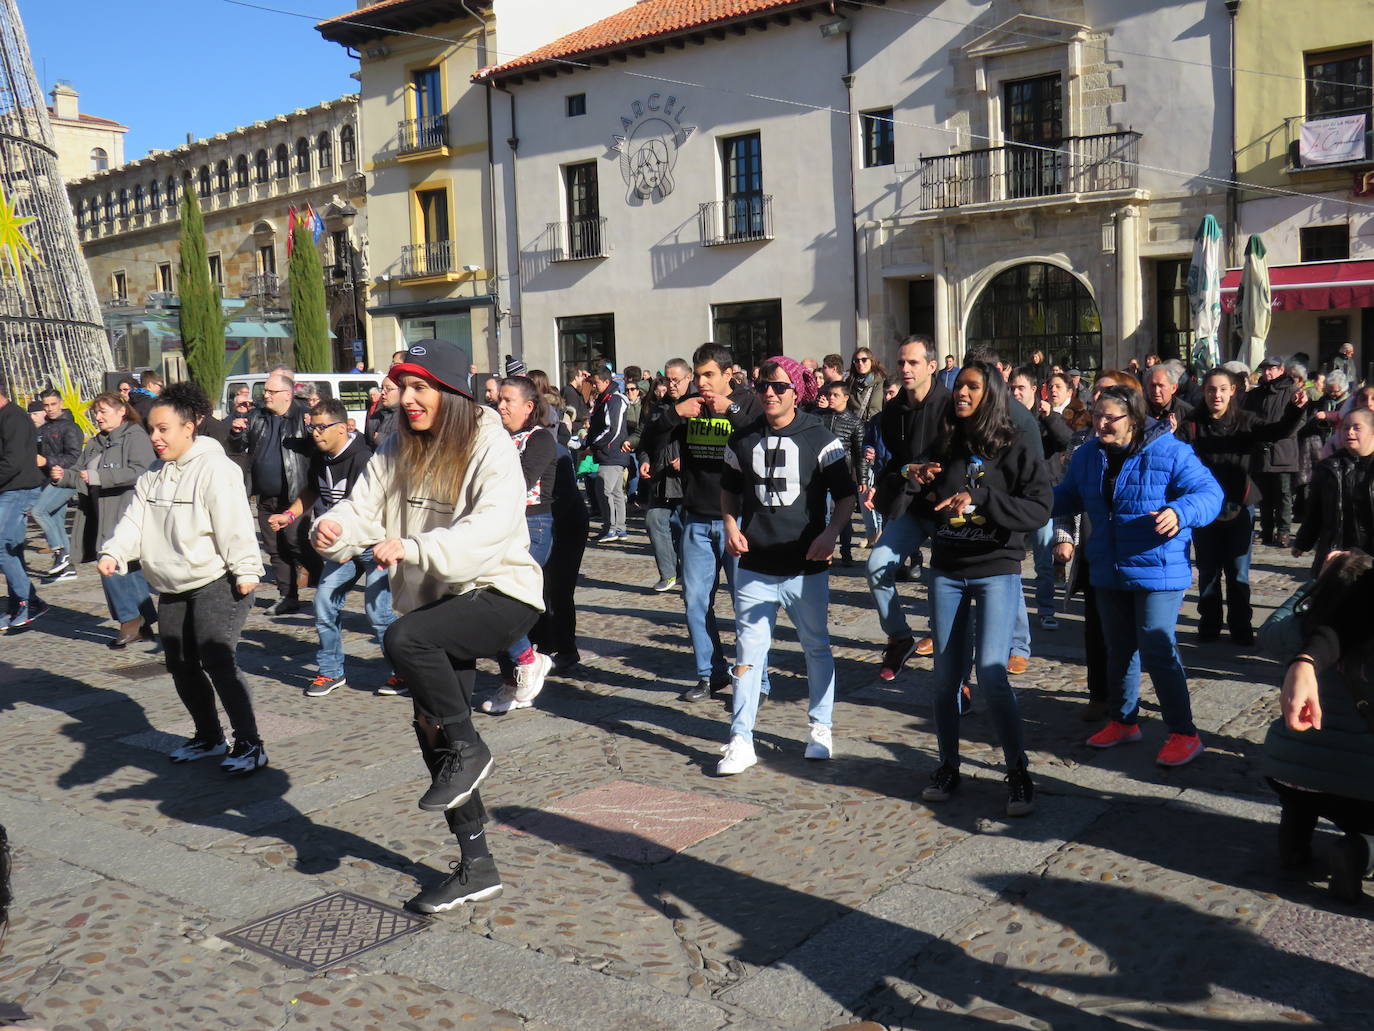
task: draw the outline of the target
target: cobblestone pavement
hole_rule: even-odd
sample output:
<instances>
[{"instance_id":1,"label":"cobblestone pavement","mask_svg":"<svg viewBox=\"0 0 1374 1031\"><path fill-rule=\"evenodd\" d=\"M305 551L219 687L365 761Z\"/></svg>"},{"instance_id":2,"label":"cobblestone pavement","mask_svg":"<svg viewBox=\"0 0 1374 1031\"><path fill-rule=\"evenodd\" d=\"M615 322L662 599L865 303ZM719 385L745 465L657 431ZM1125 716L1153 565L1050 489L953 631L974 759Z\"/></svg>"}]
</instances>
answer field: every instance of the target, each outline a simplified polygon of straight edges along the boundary
<instances>
[{"instance_id":1,"label":"cobblestone pavement","mask_svg":"<svg viewBox=\"0 0 1374 1031\"><path fill-rule=\"evenodd\" d=\"M889 685L876 680L878 628L859 569L835 570L831 622L839 669L835 760L805 762L805 681L794 633L784 624L772 660L773 700L759 716L759 765L734 779L711 775L728 726L720 703L682 704L676 694L693 678L679 595L650 592L656 573L640 528L624 545L589 547L580 599L583 665L548 685L536 708L479 720L499 762L486 792L505 895L437 919L374 949L313 970L284 964L223 937L243 925L339 891L395 907L457 858L439 820L414 805L423 783L405 700L371 694L387 673L354 600L347 618L350 687L320 700L301 696L313 664L314 627L305 614L273 620L257 607L239 653L253 687L272 765L247 781L226 782L212 762L174 768L162 753L189 725L153 647L108 652L110 625L93 569L44 592L54 609L30 630L0 642L0 706L4 729L0 813L15 843L16 912L0 958L0 1000L14 1001L53 1031L319 1028L360 1029L820 1029L866 1018L892 1028L1220 1028L1367 1027L1374 946L1368 912L1329 905L1321 881L1279 879L1274 854L1276 809L1257 769L1263 733L1276 714L1278 666L1227 641L1198 646L1191 600L1180 633L1207 755L1188 767L1164 771L1151 761L1165 731L1149 718L1144 743L1098 754L1082 745L1081 607L1075 602L1057 632L1034 631L1036 656L1018 685L1040 802L1034 816L1010 822L990 726L978 707L966 723L966 786L952 803L932 808L916 798L934 759L927 659ZM1253 578L1259 618L1293 589L1301 562L1259 547ZM294 946L367 944L368 923L364 921L286 922ZM494 690L494 663L480 680Z\"/></svg>"}]
</instances>

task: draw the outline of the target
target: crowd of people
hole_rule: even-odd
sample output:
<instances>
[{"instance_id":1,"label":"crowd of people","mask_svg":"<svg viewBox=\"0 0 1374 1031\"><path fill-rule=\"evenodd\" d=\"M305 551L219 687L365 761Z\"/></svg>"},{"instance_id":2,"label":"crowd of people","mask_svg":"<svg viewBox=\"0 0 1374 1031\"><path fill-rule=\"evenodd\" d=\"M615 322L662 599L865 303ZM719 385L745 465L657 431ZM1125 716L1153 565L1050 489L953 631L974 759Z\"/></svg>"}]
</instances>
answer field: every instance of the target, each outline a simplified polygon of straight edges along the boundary
<instances>
[{"instance_id":1,"label":"crowd of people","mask_svg":"<svg viewBox=\"0 0 1374 1031\"><path fill-rule=\"evenodd\" d=\"M95 562L114 624L111 649L157 638L195 732L169 755L174 763L216 757L229 775L247 776L269 762L235 650L255 597L271 569L273 619L293 615L311 587L319 651L304 695L319 699L347 685L340 616L353 586L391 671L376 693L407 696L430 783L418 806L443 814L461 849L451 876L417 894L411 908L434 913L501 892L479 789L495 765L474 718L532 707L549 677L578 665L576 585L588 545L624 546L631 512L641 511L660 593L681 589L694 676L679 698L691 704L729 693L730 720L716 774L739 775L757 763L752 729L770 694L769 655L779 608L797 629L809 687L806 759L828 761L843 749L832 727L837 676L829 638L829 571L860 561L885 640L874 665L881 680L896 679L914 655L932 657L937 756L920 797L949 804L959 791L961 720L981 698L1004 755L1007 816L1033 813L1036 793L1013 678L1028 671L1033 639L1022 565L1031 558L1030 598L1040 630L1056 632L1068 597L1084 594L1087 746L1104 749L1141 741L1141 670L1150 675L1165 729L1155 762L1180 767L1204 755L1177 640L1180 607L1197 571L1198 640L1255 644L1248 580L1254 543L1313 555L1312 576L1327 589L1284 681L1285 721L1273 731L1273 783L1283 804L1282 861L1303 863L1316 819L1326 817L1345 830L1343 870L1368 869L1374 783L1307 776L1303 750L1343 749L1374 765L1374 738L1353 724L1321 728L1325 693L1364 675L1363 641L1329 598L1370 589L1374 531L1374 389L1357 386L1351 364L1310 377L1304 360L1267 357L1254 372L1231 362L1195 376L1180 362L1153 357L1088 378L1035 352L1021 367L988 350L941 358L927 336L902 341L891 373L868 348L815 361L778 355L745 370L721 344L706 344L653 375L636 366L565 370L563 386L508 356L504 376L478 379L463 347L431 339L397 352L362 427L334 399L314 397L286 366L271 370L259 401L239 393L221 422L198 387L147 374L89 402L89 440L51 389L23 412L0 390L0 565L9 588L8 631L25 630L47 608L23 559L29 516L53 556L43 582L58 584ZM923 580L929 630L913 630L900 582ZM733 662L719 629L717 599L723 579L734 616ZM478 699L477 660L496 660L500 684ZM1356 898L1360 876L1345 873L1339 891Z\"/></svg>"}]
</instances>

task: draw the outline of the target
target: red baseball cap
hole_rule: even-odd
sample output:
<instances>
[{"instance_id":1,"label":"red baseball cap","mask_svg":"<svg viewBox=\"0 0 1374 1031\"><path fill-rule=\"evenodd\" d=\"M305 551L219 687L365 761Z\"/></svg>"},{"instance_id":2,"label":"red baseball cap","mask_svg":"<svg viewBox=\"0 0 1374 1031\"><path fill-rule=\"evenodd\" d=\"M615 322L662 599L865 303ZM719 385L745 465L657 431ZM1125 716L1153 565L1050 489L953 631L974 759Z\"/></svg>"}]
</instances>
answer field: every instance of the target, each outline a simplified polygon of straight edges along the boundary
<instances>
[{"instance_id":1,"label":"red baseball cap","mask_svg":"<svg viewBox=\"0 0 1374 1031\"><path fill-rule=\"evenodd\" d=\"M405 359L392 366L387 375L394 382L399 383L399 376L406 374L418 375L439 387L472 400L469 370L470 366L470 353L462 346L443 340L429 339L413 343L406 352Z\"/></svg>"}]
</instances>

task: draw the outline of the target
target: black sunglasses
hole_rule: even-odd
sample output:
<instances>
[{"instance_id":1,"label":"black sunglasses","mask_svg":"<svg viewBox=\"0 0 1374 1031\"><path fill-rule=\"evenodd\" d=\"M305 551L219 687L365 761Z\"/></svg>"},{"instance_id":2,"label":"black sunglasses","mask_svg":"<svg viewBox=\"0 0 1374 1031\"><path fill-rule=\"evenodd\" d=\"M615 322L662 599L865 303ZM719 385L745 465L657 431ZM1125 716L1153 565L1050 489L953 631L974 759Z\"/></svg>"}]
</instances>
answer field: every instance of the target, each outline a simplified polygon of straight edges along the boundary
<instances>
[{"instance_id":1,"label":"black sunglasses","mask_svg":"<svg viewBox=\"0 0 1374 1031\"><path fill-rule=\"evenodd\" d=\"M759 381L755 383L755 391L760 394L764 394L770 392L778 396L782 396L787 391L793 389L793 385L789 382L765 381Z\"/></svg>"}]
</instances>

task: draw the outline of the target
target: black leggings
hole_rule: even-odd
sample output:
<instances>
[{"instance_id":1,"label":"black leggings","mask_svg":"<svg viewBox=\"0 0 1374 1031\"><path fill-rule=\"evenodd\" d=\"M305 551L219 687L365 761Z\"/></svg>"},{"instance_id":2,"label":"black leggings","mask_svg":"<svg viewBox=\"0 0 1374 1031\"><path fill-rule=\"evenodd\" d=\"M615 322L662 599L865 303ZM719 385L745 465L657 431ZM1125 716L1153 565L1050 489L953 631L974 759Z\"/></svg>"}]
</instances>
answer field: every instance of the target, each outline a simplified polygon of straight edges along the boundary
<instances>
[{"instance_id":1,"label":"black leggings","mask_svg":"<svg viewBox=\"0 0 1374 1031\"><path fill-rule=\"evenodd\" d=\"M545 612L540 615L529 637L539 650L546 654L577 651L575 592L587 541L588 521L575 519L554 523L554 542L549 558L544 566L544 590Z\"/></svg>"},{"instance_id":2,"label":"black leggings","mask_svg":"<svg viewBox=\"0 0 1374 1031\"><path fill-rule=\"evenodd\" d=\"M538 615L535 608L492 589L482 589L459 595L450 595L400 616L385 632L383 647L387 658L412 694L418 738L427 767L433 774L444 757L429 742L420 722L427 718L440 726L449 743L455 739L474 741L480 740L471 721L476 659L498 655L529 631ZM449 827L456 833L478 827L485 822L485 810L477 791L467 802L446 812Z\"/></svg>"},{"instance_id":3,"label":"black leggings","mask_svg":"<svg viewBox=\"0 0 1374 1031\"><path fill-rule=\"evenodd\" d=\"M227 575L189 592L161 594L158 609L158 629L165 652L165 662L180 698L195 722L195 737L218 741L224 735L214 701L217 694L238 742L260 743L249 690L236 664L235 651L252 602L252 594L238 595Z\"/></svg>"}]
</instances>

